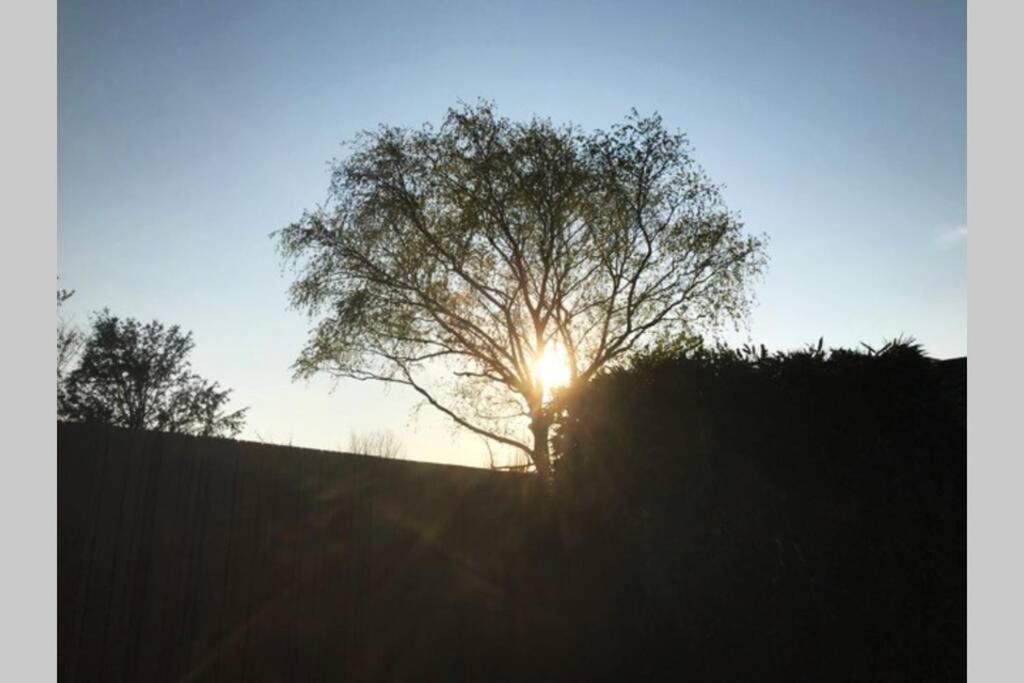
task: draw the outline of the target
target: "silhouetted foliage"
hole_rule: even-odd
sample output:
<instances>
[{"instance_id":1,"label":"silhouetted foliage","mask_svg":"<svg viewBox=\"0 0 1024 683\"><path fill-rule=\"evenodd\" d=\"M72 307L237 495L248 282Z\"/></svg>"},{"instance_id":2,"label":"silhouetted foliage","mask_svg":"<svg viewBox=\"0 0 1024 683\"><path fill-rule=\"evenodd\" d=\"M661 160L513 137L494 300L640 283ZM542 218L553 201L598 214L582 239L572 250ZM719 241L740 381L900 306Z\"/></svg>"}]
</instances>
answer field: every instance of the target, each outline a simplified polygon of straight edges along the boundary
<instances>
[{"instance_id":1,"label":"silhouetted foliage","mask_svg":"<svg viewBox=\"0 0 1024 683\"><path fill-rule=\"evenodd\" d=\"M57 341L57 387L58 407L63 403L65 390L64 385L68 368L72 365L81 350L83 342L83 335L77 327L71 324L58 314ZM59 310L63 303L72 297L75 290L59 289L57 293L57 306Z\"/></svg>"},{"instance_id":2,"label":"silhouetted foliage","mask_svg":"<svg viewBox=\"0 0 1024 683\"><path fill-rule=\"evenodd\" d=\"M301 377L323 371L337 377L407 385L464 428L526 453L541 474L550 475L549 429L556 406L535 365L549 350L565 352L572 382L586 382L603 368L619 363L643 340L666 335L671 338L742 315L746 308L748 280L763 267L763 238L744 235L742 221L725 207L719 190L695 163L684 135L667 132L659 116L641 118L635 111L620 125L590 134L538 118L522 124L497 116L489 103L451 109L439 129L384 127L356 138L351 156L335 165L328 203L278 233L280 251L300 271L291 289L291 302L319 320L295 367ZM437 380L451 378L447 388Z\"/></svg>"},{"instance_id":3,"label":"silhouetted foliage","mask_svg":"<svg viewBox=\"0 0 1024 683\"><path fill-rule=\"evenodd\" d=\"M824 351L822 343L797 352L769 354L763 347L651 353L568 394L567 415L558 429L556 475L563 526L572 548L567 571L579 595L577 624L602 659L598 669L626 673L640 680L674 671L687 680L959 680L965 672L966 534L964 364L930 360L913 341L897 340L877 349Z\"/></svg>"},{"instance_id":4,"label":"silhouetted foliage","mask_svg":"<svg viewBox=\"0 0 1024 683\"><path fill-rule=\"evenodd\" d=\"M194 346L191 333L183 333L177 325L166 327L157 321L143 324L134 319L120 319L105 310L94 317L91 332L84 340L78 365L66 378L63 393L59 395L59 416L70 421L97 422L136 429L147 429L207 436L236 434L243 428L246 409L224 412L231 392L193 373L187 358Z\"/></svg>"}]
</instances>

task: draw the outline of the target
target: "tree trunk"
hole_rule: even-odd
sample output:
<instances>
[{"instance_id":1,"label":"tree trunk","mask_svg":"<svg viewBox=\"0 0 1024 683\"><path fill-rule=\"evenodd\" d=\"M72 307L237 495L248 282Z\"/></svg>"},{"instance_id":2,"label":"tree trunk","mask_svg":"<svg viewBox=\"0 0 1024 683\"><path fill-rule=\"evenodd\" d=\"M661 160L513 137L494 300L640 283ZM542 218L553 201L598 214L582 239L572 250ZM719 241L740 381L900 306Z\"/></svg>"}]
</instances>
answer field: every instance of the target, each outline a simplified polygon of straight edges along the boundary
<instances>
[{"instance_id":1,"label":"tree trunk","mask_svg":"<svg viewBox=\"0 0 1024 683\"><path fill-rule=\"evenodd\" d=\"M553 474L550 460L549 441L549 431L552 420L547 415L537 414L532 419L530 427L534 441L531 457L538 473L546 480L551 481Z\"/></svg>"}]
</instances>

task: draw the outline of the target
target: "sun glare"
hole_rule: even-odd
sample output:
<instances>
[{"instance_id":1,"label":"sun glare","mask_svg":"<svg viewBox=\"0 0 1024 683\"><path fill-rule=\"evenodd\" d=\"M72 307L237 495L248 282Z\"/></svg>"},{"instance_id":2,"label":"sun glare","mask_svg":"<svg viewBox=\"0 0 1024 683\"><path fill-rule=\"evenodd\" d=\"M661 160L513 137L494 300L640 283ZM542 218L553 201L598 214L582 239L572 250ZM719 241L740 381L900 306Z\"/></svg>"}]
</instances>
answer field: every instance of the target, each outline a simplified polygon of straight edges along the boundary
<instances>
[{"instance_id":1,"label":"sun glare","mask_svg":"<svg viewBox=\"0 0 1024 683\"><path fill-rule=\"evenodd\" d=\"M564 350L560 346L549 345L535 362L534 370L537 378L543 387L545 395L549 395L552 389L565 386L569 384L571 377L568 359Z\"/></svg>"}]
</instances>

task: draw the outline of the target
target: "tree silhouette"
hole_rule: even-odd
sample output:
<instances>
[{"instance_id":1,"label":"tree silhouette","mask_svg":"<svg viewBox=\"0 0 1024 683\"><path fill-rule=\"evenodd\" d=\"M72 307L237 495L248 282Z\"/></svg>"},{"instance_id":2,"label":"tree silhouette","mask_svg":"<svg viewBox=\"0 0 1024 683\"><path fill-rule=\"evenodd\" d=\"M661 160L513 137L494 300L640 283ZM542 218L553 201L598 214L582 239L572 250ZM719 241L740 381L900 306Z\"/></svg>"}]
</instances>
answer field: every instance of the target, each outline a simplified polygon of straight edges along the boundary
<instances>
[{"instance_id":1,"label":"tree silhouette","mask_svg":"<svg viewBox=\"0 0 1024 683\"><path fill-rule=\"evenodd\" d=\"M58 316L57 339L57 385L58 407L63 400L65 379L69 368L81 350L83 342L83 337L81 331L62 317ZM57 309L74 294L74 290L58 289L57 294Z\"/></svg>"},{"instance_id":2,"label":"tree silhouette","mask_svg":"<svg viewBox=\"0 0 1024 683\"><path fill-rule=\"evenodd\" d=\"M294 368L299 378L322 372L338 377L407 385L464 428L527 453L540 474L550 475L549 428L558 409L557 397L537 370L538 360L551 352L564 356L569 383L586 382L604 367L620 363L644 338L674 338L743 314L747 306L746 284L764 265L762 238L743 235L741 221L723 205L719 190L693 161L685 136L668 132L657 115L643 119L635 111L620 125L590 134L536 118L521 124L498 116L489 102L449 110L441 127L412 130L388 126L356 137L350 156L334 165L328 202L275 234L284 260L298 270L290 291L292 304L318 320Z\"/></svg>"},{"instance_id":3,"label":"tree silhouette","mask_svg":"<svg viewBox=\"0 0 1024 683\"><path fill-rule=\"evenodd\" d=\"M94 318L91 333L85 338L78 366L68 375L59 402L59 416L71 421L99 422L135 429L149 429L209 436L237 434L243 428L246 408L228 413L223 410L231 392L207 381L191 371L187 356L195 346L190 333L182 333L177 325L166 327L155 320L144 325L131 318L122 320L104 310Z\"/></svg>"}]
</instances>

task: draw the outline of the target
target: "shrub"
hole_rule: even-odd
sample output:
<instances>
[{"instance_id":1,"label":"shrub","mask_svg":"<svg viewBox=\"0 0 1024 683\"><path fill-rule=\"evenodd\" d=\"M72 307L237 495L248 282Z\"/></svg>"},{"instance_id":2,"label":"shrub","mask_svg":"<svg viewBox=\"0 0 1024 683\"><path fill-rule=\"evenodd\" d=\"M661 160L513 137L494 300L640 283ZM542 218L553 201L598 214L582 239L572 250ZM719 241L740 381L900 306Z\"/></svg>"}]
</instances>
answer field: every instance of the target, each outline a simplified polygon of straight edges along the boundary
<instances>
[{"instance_id":1,"label":"shrub","mask_svg":"<svg viewBox=\"0 0 1024 683\"><path fill-rule=\"evenodd\" d=\"M575 581L599 598L581 619L609 646L602 651L630 653L630 658L661 670L672 666L700 680L833 680L938 679L961 676L965 661L965 432L962 367L928 358L912 340L899 339L878 348L824 350L822 343L794 352L770 354L762 347L698 349L684 353L651 353L565 396L567 408L556 437L556 481L564 526L573 545Z\"/></svg>"}]
</instances>

